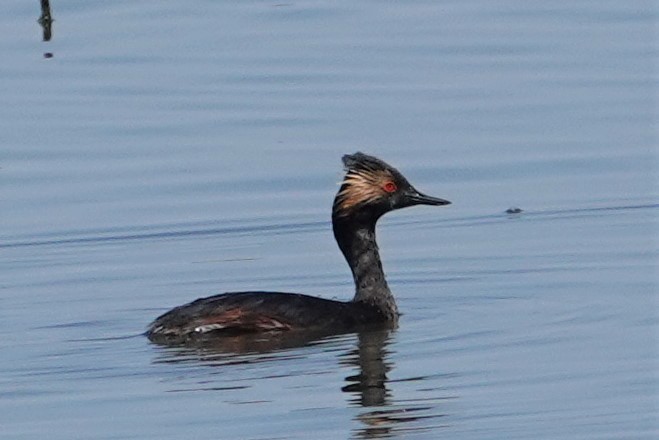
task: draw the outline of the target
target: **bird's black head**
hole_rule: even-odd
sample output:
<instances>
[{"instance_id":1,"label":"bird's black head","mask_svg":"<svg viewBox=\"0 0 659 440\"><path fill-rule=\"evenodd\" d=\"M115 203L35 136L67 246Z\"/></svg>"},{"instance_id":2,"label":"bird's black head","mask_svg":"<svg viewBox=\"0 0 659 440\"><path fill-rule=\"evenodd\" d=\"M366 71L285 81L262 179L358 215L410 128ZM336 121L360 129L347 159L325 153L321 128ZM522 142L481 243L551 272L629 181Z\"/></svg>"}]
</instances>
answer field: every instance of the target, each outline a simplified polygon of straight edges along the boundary
<instances>
[{"instance_id":1,"label":"bird's black head","mask_svg":"<svg viewBox=\"0 0 659 440\"><path fill-rule=\"evenodd\" d=\"M415 205L447 205L452 203L446 200L425 195L416 190L399 171L377 158L358 152L354 154L343 156L343 161L346 172L344 179L334 201L333 210L333 216L337 218L364 217L376 220L385 213L393 210Z\"/></svg>"}]
</instances>

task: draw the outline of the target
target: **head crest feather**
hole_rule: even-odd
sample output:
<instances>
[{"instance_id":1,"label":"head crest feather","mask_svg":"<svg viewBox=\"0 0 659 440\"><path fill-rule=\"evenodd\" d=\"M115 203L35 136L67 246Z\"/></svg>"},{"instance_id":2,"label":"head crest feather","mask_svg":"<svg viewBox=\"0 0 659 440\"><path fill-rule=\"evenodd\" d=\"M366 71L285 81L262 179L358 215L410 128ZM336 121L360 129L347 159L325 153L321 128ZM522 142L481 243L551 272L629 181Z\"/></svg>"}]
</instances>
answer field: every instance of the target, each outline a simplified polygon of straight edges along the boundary
<instances>
[{"instance_id":1,"label":"head crest feather","mask_svg":"<svg viewBox=\"0 0 659 440\"><path fill-rule=\"evenodd\" d=\"M362 204L375 202L380 198L386 195L383 188L386 182L397 180L403 178L397 170L378 158L360 152L350 155L344 155L342 159L346 173L340 189L336 197L334 204L334 212L341 215L346 215L353 209Z\"/></svg>"}]
</instances>

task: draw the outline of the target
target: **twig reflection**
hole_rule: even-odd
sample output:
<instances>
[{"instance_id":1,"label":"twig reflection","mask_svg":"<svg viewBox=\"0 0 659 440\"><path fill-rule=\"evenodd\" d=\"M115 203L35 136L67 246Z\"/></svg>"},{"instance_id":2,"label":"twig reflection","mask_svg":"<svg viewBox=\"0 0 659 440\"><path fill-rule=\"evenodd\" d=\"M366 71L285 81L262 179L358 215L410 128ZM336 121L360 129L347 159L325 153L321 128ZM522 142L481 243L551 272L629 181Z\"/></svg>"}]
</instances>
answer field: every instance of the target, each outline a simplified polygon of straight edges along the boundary
<instances>
[{"instance_id":1,"label":"twig reflection","mask_svg":"<svg viewBox=\"0 0 659 440\"><path fill-rule=\"evenodd\" d=\"M43 34L43 41L47 42L51 40L52 36L52 24L54 20L51 13L50 2L49 0L41 0L41 14L38 23L42 26Z\"/></svg>"}]
</instances>

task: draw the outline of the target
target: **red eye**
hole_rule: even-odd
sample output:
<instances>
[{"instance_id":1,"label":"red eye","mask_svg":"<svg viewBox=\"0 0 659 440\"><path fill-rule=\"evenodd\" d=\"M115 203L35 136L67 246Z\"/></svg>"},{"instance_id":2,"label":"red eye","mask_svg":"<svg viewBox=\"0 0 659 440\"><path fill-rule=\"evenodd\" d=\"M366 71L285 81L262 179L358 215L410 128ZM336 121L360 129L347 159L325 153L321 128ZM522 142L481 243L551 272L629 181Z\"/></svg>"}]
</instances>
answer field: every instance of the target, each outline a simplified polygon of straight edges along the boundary
<instances>
[{"instance_id":1,"label":"red eye","mask_svg":"<svg viewBox=\"0 0 659 440\"><path fill-rule=\"evenodd\" d=\"M388 193L392 193L396 191L397 189L397 187L395 183L391 181L388 182L383 185L383 189Z\"/></svg>"}]
</instances>

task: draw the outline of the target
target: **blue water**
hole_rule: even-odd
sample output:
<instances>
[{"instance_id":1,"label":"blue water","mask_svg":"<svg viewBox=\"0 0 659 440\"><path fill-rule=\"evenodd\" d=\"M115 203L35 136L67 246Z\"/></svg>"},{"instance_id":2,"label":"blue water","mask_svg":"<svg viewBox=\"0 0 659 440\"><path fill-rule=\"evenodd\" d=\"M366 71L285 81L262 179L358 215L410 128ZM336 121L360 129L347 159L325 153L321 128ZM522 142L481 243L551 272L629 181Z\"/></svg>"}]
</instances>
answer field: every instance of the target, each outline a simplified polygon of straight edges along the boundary
<instances>
[{"instance_id":1,"label":"blue water","mask_svg":"<svg viewBox=\"0 0 659 440\"><path fill-rule=\"evenodd\" d=\"M153 439L181 438L276 439L398 438L513 439L650 439L659 436L658 274L657 9L651 1L551 1L263 2L92 2L51 0L54 21L51 41L42 41L38 2L7 1L0 19L4 37L0 42L0 202L0 432L8 439L54 438ZM376 155L399 168L419 190L454 202L443 208L417 207L390 214L380 221L378 237L388 278L403 313L398 330L347 335L275 346L265 341L229 341L204 349L164 348L150 344L140 333L155 316L176 305L222 291L258 289L300 292L347 300L353 291L349 272L333 240L328 212L342 175L340 156L360 150Z\"/></svg>"}]
</instances>

